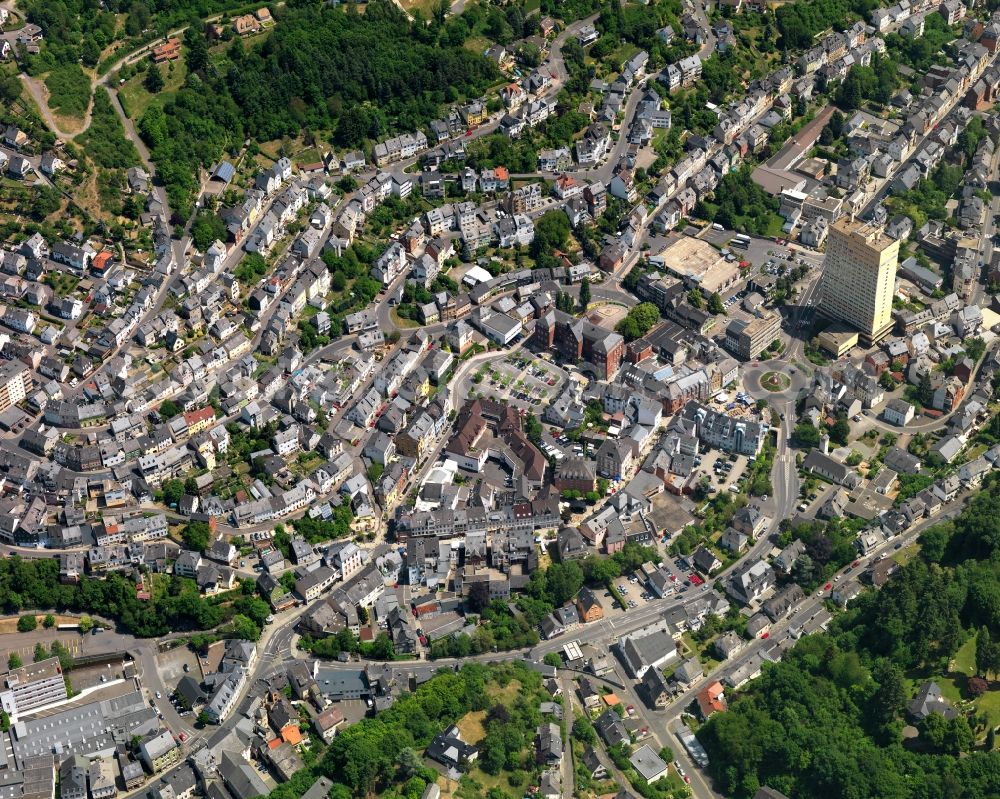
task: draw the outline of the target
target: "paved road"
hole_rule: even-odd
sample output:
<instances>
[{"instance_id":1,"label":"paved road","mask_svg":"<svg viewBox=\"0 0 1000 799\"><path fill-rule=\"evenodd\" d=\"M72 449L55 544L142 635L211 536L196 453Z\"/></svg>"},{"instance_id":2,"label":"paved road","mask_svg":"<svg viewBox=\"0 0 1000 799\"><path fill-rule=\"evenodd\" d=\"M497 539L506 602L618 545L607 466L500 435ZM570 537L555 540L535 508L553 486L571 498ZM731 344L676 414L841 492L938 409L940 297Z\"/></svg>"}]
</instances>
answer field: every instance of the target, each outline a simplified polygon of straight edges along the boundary
<instances>
[{"instance_id":1,"label":"paved road","mask_svg":"<svg viewBox=\"0 0 1000 799\"><path fill-rule=\"evenodd\" d=\"M295 626L306 607L292 609L276 615L276 622L266 627L258 644L258 659L235 706L236 710L218 726L210 726L200 729L190 729L180 717L173 723L167 723L174 731L187 730L190 738L181 746L186 754L204 745L215 749L228 737L241 717L239 709L245 699L258 687L257 682L283 670L285 661L292 656L290 646ZM159 677L155 662L156 643L148 640L136 639L136 644L130 650L139 655L145 685L151 691L160 690L166 699L166 689ZM122 796L141 796L149 789L147 785ZM164 711L165 722L169 719L165 706L170 702L156 702ZM164 776L185 765L183 761L160 775Z\"/></svg>"},{"instance_id":2,"label":"paved road","mask_svg":"<svg viewBox=\"0 0 1000 799\"><path fill-rule=\"evenodd\" d=\"M996 248L994 244L994 236L998 231L996 220L1000 212L1000 194L997 190L998 168L1000 164L1000 152L994 152L990 175L992 182L989 187L991 195L991 201L987 209L987 216L980 238L980 246L981 260L985 269L989 269ZM985 275L981 274L977 282L972 299L972 303L981 304L986 295Z\"/></svg>"},{"instance_id":3,"label":"paved road","mask_svg":"<svg viewBox=\"0 0 1000 799\"><path fill-rule=\"evenodd\" d=\"M561 763L561 770L562 792L563 799L570 799L574 796L575 790L573 755L571 735L572 725L574 715L573 710L574 698L573 684L568 673L564 671L559 674L558 681L566 701L565 705L568 712L565 718L563 741L563 757Z\"/></svg>"},{"instance_id":4,"label":"paved road","mask_svg":"<svg viewBox=\"0 0 1000 799\"><path fill-rule=\"evenodd\" d=\"M702 28L703 44L698 54L701 59L705 60L714 53L716 44L716 38L713 31L706 14L704 3L699 0L690 4L690 10Z\"/></svg>"}]
</instances>

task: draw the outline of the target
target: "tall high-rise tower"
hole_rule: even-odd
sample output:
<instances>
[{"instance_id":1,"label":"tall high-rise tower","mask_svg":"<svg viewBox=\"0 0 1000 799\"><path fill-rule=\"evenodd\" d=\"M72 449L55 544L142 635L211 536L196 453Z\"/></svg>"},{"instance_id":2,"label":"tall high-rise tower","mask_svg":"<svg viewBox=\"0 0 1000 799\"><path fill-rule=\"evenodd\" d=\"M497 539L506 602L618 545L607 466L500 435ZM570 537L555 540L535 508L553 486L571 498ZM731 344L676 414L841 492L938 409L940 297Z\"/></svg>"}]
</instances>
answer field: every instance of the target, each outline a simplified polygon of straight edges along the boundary
<instances>
[{"instance_id":1,"label":"tall high-rise tower","mask_svg":"<svg viewBox=\"0 0 1000 799\"><path fill-rule=\"evenodd\" d=\"M847 323L858 330L863 343L869 345L883 338L892 328L891 309L900 243L877 226L845 217L836 221L830 229L821 282L821 299L817 309L824 315Z\"/></svg>"}]
</instances>

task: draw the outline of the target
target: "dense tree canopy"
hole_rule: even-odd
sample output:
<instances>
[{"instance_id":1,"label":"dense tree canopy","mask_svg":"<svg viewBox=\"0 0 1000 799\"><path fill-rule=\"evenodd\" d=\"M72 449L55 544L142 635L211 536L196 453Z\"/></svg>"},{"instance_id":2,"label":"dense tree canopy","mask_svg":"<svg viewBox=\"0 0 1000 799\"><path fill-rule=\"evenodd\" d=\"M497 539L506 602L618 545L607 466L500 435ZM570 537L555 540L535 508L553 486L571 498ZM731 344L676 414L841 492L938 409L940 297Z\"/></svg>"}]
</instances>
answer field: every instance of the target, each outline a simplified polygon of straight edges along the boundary
<instances>
[{"instance_id":1,"label":"dense tree canopy","mask_svg":"<svg viewBox=\"0 0 1000 799\"><path fill-rule=\"evenodd\" d=\"M616 331L620 333L628 342L645 335L659 321L660 315L659 310L654 303L640 303L629 310L625 318L620 321L616 327Z\"/></svg>"},{"instance_id":2,"label":"dense tree canopy","mask_svg":"<svg viewBox=\"0 0 1000 799\"><path fill-rule=\"evenodd\" d=\"M417 36L403 13L388 0L377 0L368 4L364 15L320 4L284 8L274 29L263 45L247 48L237 41L219 62L209 57L203 34L193 29L187 34L189 75L183 87L165 105L153 104L143 115L138 129L150 147L174 209L182 218L189 214L197 167L210 167L225 151L235 152L248 136L261 141L299 135L303 131L332 130L334 144L350 148L403 131L415 131L440 114L445 103L479 95L498 76L494 63L463 47L464 38L452 43L441 27L438 41L426 41L424 34Z\"/></svg>"},{"instance_id":3,"label":"dense tree canopy","mask_svg":"<svg viewBox=\"0 0 1000 799\"><path fill-rule=\"evenodd\" d=\"M896 65L891 59L882 58L875 54L870 66L855 65L837 91L837 103L846 110L853 110L861 107L865 101L872 100L882 104L888 103L896 89L899 81Z\"/></svg>"},{"instance_id":4,"label":"dense tree canopy","mask_svg":"<svg viewBox=\"0 0 1000 799\"><path fill-rule=\"evenodd\" d=\"M551 210L542 215L535 224L535 235L530 246L532 256L539 265L548 266L558 265L558 260L552 255L556 250L560 250L565 247L570 233L570 225L565 213L560 210Z\"/></svg>"},{"instance_id":5,"label":"dense tree canopy","mask_svg":"<svg viewBox=\"0 0 1000 799\"><path fill-rule=\"evenodd\" d=\"M903 712L916 684L925 679L945 679L956 651L976 634L975 670L988 677L1000 666L1000 653L993 642L1000 637L1000 490L993 481L954 522L937 525L922 534L920 557L907 563L881 590L863 593L843 615L834 620L829 633L804 638L779 663L765 666L763 676L731 700L729 712L715 715L698 733L712 757L711 771L727 796L750 797L760 785L768 785L794 797L964 797L971 799L1000 793L1000 751L974 751L976 737L992 739L977 714L960 714L953 722L936 715L918 724L919 748L902 745ZM807 547L813 559L822 553L809 542ZM970 679L966 698L976 697Z\"/></svg>"},{"instance_id":6,"label":"dense tree canopy","mask_svg":"<svg viewBox=\"0 0 1000 799\"><path fill-rule=\"evenodd\" d=\"M120 121L112 106L111 101L106 91L100 90L94 94L91 123L87 130L77 137L77 141L83 145L86 152L100 168L128 168L139 164L139 156L133 142L126 137Z\"/></svg>"},{"instance_id":7,"label":"dense tree canopy","mask_svg":"<svg viewBox=\"0 0 1000 799\"><path fill-rule=\"evenodd\" d=\"M783 5L776 10L776 20L780 35L779 46L785 50L801 50L812 46L816 35L830 28L840 29L849 24L853 15L867 18L871 10L878 7L879 3L875 0L810 0Z\"/></svg>"},{"instance_id":8,"label":"dense tree canopy","mask_svg":"<svg viewBox=\"0 0 1000 799\"><path fill-rule=\"evenodd\" d=\"M140 637L162 636L170 631L211 629L228 620L235 609L225 603L225 597L202 598L194 580L177 577L163 577L165 590L154 593L154 598L148 601L137 600L135 582L132 578L114 573L103 579L85 577L76 585L59 583L59 560L49 558L28 560L13 557L0 560L0 607L6 614L14 614L24 609L88 612L116 620L126 630Z\"/></svg>"},{"instance_id":9,"label":"dense tree canopy","mask_svg":"<svg viewBox=\"0 0 1000 799\"><path fill-rule=\"evenodd\" d=\"M697 213L710 221L719 223L728 228L752 234L766 234L771 218L778 211L778 200L770 195L751 179L751 170L748 166L738 171L727 173L721 180L709 202L699 203Z\"/></svg>"},{"instance_id":10,"label":"dense tree canopy","mask_svg":"<svg viewBox=\"0 0 1000 799\"><path fill-rule=\"evenodd\" d=\"M337 143L347 147L361 144L364 139L389 135L392 129L414 130L438 114L443 102L476 95L497 76L492 62L462 47L415 41L403 12L386 0L370 3L363 16L314 5L285 13L265 46L249 52L229 71L227 84L244 117L248 129L260 140L297 134L301 128L334 128Z\"/></svg>"},{"instance_id":11,"label":"dense tree canopy","mask_svg":"<svg viewBox=\"0 0 1000 799\"><path fill-rule=\"evenodd\" d=\"M479 763L485 771L496 773L519 759L513 757L521 748L530 746L534 728L541 720L538 710L540 677L521 663L489 666L468 663L457 673L442 672L410 693L403 694L388 710L349 726L334 739L317 769L335 782L331 796L395 795L392 786L417 776L421 779L417 797L427 779L436 779L436 772L423 768L415 753L424 749L434 736L470 711L489 711L485 719L486 739L482 742ZM490 697L489 687L506 685L515 678L520 685L516 698L499 706Z\"/></svg>"}]
</instances>

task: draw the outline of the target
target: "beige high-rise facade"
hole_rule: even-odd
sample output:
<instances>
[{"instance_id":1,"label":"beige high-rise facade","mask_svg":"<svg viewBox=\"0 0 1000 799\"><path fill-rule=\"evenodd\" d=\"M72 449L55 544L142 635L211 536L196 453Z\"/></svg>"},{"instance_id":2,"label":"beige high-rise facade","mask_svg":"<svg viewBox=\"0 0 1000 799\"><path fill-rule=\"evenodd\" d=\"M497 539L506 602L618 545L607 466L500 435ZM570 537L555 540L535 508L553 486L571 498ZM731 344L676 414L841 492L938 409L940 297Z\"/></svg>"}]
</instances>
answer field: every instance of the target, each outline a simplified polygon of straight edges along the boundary
<instances>
[{"instance_id":1,"label":"beige high-rise facade","mask_svg":"<svg viewBox=\"0 0 1000 799\"><path fill-rule=\"evenodd\" d=\"M843 216L831 225L823 267L821 294L818 310L825 316L845 322L858 330L862 343L869 345L882 339L892 329L891 311L900 242L884 232L880 227Z\"/></svg>"}]
</instances>

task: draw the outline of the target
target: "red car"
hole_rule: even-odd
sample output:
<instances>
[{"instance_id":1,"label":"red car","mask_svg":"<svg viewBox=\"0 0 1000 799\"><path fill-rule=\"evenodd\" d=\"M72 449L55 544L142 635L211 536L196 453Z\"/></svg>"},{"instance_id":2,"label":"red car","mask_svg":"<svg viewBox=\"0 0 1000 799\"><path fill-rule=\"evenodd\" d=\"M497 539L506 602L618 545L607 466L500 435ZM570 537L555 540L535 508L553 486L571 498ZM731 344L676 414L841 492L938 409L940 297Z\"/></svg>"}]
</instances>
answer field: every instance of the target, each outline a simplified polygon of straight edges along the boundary
<instances>
[{"instance_id":1,"label":"red car","mask_svg":"<svg viewBox=\"0 0 1000 799\"><path fill-rule=\"evenodd\" d=\"M829 582L824 586L824 590L830 590L832 587L832 583L829 583Z\"/></svg>"},{"instance_id":2,"label":"red car","mask_svg":"<svg viewBox=\"0 0 1000 799\"><path fill-rule=\"evenodd\" d=\"M471 137L473 132L473 130L472 128L468 128L466 134L467 137Z\"/></svg>"},{"instance_id":3,"label":"red car","mask_svg":"<svg viewBox=\"0 0 1000 799\"><path fill-rule=\"evenodd\" d=\"M180 732L178 737L181 742L182 742L186 741L188 736L185 732Z\"/></svg>"},{"instance_id":4,"label":"red car","mask_svg":"<svg viewBox=\"0 0 1000 799\"><path fill-rule=\"evenodd\" d=\"M705 582L699 575L692 573L690 576L690 580L692 585L697 586L701 585Z\"/></svg>"},{"instance_id":5,"label":"red car","mask_svg":"<svg viewBox=\"0 0 1000 799\"><path fill-rule=\"evenodd\" d=\"M860 562L859 560L856 560L851 564L852 568L857 568Z\"/></svg>"},{"instance_id":6,"label":"red car","mask_svg":"<svg viewBox=\"0 0 1000 799\"><path fill-rule=\"evenodd\" d=\"M683 778L685 783L690 784L691 780L689 775L685 774Z\"/></svg>"},{"instance_id":7,"label":"red car","mask_svg":"<svg viewBox=\"0 0 1000 799\"><path fill-rule=\"evenodd\" d=\"M769 632L765 632L760 636L762 640L768 639L769 637Z\"/></svg>"}]
</instances>

